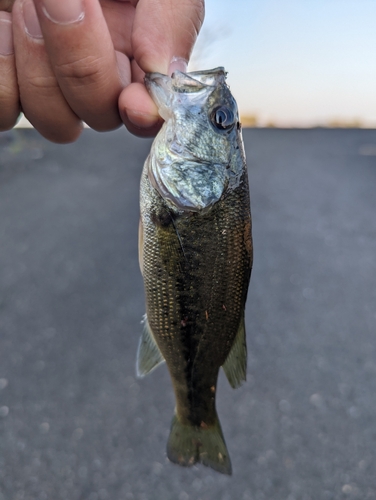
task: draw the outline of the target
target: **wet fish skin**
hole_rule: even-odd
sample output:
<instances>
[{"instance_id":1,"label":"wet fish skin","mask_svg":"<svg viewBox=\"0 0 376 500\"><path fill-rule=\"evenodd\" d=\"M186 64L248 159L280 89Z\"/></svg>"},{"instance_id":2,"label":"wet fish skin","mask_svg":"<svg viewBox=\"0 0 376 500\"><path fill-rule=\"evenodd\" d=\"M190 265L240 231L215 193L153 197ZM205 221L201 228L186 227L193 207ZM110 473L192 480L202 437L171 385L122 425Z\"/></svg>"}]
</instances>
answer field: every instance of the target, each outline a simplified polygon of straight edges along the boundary
<instances>
[{"instance_id":1,"label":"wet fish skin","mask_svg":"<svg viewBox=\"0 0 376 500\"><path fill-rule=\"evenodd\" d=\"M248 180L240 127L238 123L236 104L225 82L225 73L221 67L211 71L187 74L179 73L172 78L156 74L149 75L146 81L152 96L156 101L166 122L156 139L144 167L141 182L140 263L145 285L147 319L138 354L138 373L143 376L165 359L170 373L176 398L176 408L167 448L168 457L174 462L187 466L199 462L223 473L231 474L231 464L214 405L219 368L223 366L232 386L237 386L245 379L246 357L244 310L252 265L251 223ZM218 129L215 120L219 117L232 119L234 125ZM219 107L220 111L213 121L213 115Z\"/></svg>"}]
</instances>

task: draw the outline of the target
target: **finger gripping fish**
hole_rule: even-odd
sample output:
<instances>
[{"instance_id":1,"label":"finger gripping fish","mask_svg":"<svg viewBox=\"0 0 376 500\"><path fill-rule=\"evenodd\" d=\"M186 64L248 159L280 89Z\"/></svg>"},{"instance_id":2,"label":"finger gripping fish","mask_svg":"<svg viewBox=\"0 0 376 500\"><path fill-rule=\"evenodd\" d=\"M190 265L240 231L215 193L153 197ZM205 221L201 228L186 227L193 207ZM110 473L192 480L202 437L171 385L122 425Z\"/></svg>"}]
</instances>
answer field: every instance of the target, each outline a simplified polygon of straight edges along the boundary
<instances>
[{"instance_id":1,"label":"finger gripping fish","mask_svg":"<svg viewBox=\"0 0 376 500\"><path fill-rule=\"evenodd\" d=\"M142 173L140 193L141 215L139 233L139 254L146 295L146 315L137 358L137 375L144 376L165 360L171 377L176 399L176 407L167 446L167 456L173 462L186 466L199 462L222 473L231 474L231 463L215 408L216 387L219 369L221 365L232 387L237 387L245 379L247 358L244 319L244 311L252 264L251 220L247 171L236 102L225 82L226 74L222 67L211 70L188 73L176 72L170 77L157 73L147 74L145 83L165 122L153 144Z\"/></svg>"}]
</instances>

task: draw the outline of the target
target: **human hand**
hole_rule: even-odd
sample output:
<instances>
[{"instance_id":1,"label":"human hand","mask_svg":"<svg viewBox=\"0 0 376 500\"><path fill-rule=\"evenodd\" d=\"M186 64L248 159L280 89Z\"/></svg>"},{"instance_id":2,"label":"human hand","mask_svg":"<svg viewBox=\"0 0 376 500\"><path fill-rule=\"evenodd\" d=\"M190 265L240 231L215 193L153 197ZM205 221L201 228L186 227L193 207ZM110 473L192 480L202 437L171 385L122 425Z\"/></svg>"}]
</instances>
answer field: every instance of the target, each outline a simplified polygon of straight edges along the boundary
<instances>
[{"instance_id":1,"label":"human hand","mask_svg":"<svg viewBox=\"0 0 376 500\"><path fill-rule=\"evenodd\" d=\"M141 136L154 135L162 124L156 108L143 83L144 72L155 72L167 73L177 69L184 70L202 23L204 14L203 0L0 0L0 55L0 94L0 131L12 128L16 122L21 108L27 118L42 135L51 141L64 143L76 140L80 134L83 121L96 130L105 131L117 128L123 121L132 133Z\"/></svg>"}]
</instances>

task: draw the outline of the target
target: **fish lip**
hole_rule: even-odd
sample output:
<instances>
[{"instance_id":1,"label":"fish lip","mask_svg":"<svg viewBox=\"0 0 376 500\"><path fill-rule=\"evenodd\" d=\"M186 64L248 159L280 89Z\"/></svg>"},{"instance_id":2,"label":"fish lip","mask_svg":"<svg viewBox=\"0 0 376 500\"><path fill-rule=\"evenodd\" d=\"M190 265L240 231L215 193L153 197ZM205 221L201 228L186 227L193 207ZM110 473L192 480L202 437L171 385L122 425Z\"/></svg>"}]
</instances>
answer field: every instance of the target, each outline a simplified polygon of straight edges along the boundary
<instances>
[{"instance_id":1,"label":"fish lip","mask_svg":"<svg viewBox=\"0 0 376 500\"><path fill-rule=\"evenodd\" d=\"M203 85L211 86L215 86L219 83L225 81L227 74L224 68L220 66L209 70L203 70L188 72L175 71L171 76L157 72L146 73L144 79L146 88L147 88L149 92L153 85L159 85L163 86L170 85L173 83L178 83L178 80L185 77Z\"/></svg>"},{"instance_id":2,"label":"fish lip","mask_svg":"<svg viewBox=\"0 0 376 500\"><path fill-rule=\"evenodd\" d=\"M144 79L145 85L151 97L157 106L160 114L165 121L174 113L171 107L176 95L180 93L198 93L202 90L209 93L215 90L216 87L225 85L226 73L223 67L218 67L213 69L185 73L177 70L171 76L157 72L146 73Z\"/></svg>"},{"instance_id":3,"label":"fish lip","mask_svg":"<svg viewBox=\"0 0 376 500\"><path fill-rule=\"evenodd\" d=\"M202 84L210 86L216 86L220 83L223 83L226 79L227 73L224 67L220 66L209 70L202 70L186 73L186 75Z\"/></svg>"},{"instance_id":4,"label":"fish lip","mask_svg":"<svg viewBox=\"0 0 376 500\"><path fill-rule=\"evenodd\" d=\"M162 88L166 93L171 91L171 78L167 75L160 73L155 72L153 73L149 73L145 74L144 81L146 87L149 93L154 96L155 89Z\"/></svg>"},{"instance_id":5,"label":"fish lip","mask_svg":"<svg viewBox=\"0 0 376 500\"><path fill-rule=\"evenodd\" d=\"M171 78L168 76L160 73L154 72L156 73L147 73L144 78L146 88L154 102L157 105L160 116L166 121L171 117L172 113L171 107L172 89Z\"/></svg>"},{"instance_id":6,"label":"fish lip","mask_svg":"<svg viewBox=\"0 0 376 500\"><path fill-rule=\"evenodd\" d=\"M154 83L157 83L158 78L159 79L164 80L169 79L171 78L167 75L160 73L156 72L152 72L150 73L146 73L144 78L145 84L147 88Z\"/></svg>"}]
</instances>

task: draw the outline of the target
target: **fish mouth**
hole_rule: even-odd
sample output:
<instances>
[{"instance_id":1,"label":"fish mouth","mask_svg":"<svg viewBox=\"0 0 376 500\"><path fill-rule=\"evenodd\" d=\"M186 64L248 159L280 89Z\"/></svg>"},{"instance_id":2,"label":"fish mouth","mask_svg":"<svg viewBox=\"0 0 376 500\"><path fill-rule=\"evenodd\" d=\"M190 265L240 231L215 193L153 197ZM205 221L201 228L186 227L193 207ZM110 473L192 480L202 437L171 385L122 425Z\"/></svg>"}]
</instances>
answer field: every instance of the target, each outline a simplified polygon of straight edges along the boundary
<instances>
[{"instance_id":1,"label":"fish mouth","mask_svg":"<svg viewBox=\"0 0 376 500\"><path fill-rule=\"evenodd\" d=\"M152 94L156 86L164 89L164 91L170 91L172 90L179 91L179 88L192 87L192 90L196 89L199 90L204 86L215 86L225 81L227 73L223 67L218 67L213 69L190 72L175 71L171 76L156 72L146 74L144 79L146 87Z\"/></svg>"},{"instance_id":2,"label":"fish mouth","mask_svg":"<svg viewBox=\"0 0 376 500\"><path fill-rule=\"evenodd\" d=\"M172 90L171 79L169 76L159 73L147 73L144 79L145 85L148 91L156 105L157 105L160 116L166 121L172 116L171 106L172 94L173 94Z\"/></svg>"},{"instance_id":3,"label":"fish mouth","mask_svg":"<svg viewBox=\"0 0 376 500\"><path fill-rule=\"evenodd\" d=\"M166 92L171 91L171 78L168 76L161 73L153 72L155 73L146 73L144 79L145 85L148 91L153 95L155 89L160 87Z\"/></svg>"},{"instance_id":4,"label":"fish mouth","mask_svg":"<svg viewBox=\"0 0 376 500\"><path fill-rule=\"evenodd\" d=\"M207 95L211 93L216 87L225 83L226 73L223 67L218 67L210 70L197 71L184 73L180 71L176 71L170 76L160 73L155 72L146 74L144 80L146 88L159 109L159 113L165 121L172 116L172 112L171 108L175 94L188 94Z\"/></svg>"},{"instance_id":5,"label":"fish mouth","mask_svg":"<svg viewBox=\"0 0 376 500\"><path fill-rule=\"evenodd\" d=\"M223 67L217 67L210 70L205 70L190 72L184 74L186 75L202 84L210 86L216 86L221 83L225 81L227 73Z\"/></svg>"}]
</instances>

